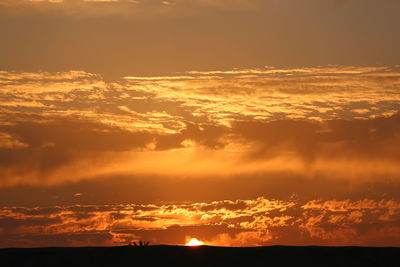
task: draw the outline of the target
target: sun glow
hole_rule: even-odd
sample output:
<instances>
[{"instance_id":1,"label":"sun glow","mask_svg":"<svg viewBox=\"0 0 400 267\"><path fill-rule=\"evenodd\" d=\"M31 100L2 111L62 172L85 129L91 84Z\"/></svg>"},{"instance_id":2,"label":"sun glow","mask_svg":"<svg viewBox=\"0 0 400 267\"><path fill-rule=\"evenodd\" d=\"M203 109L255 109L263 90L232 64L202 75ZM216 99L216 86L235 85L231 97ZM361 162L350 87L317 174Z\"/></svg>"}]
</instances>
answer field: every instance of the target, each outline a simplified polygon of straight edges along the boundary
<instances>
[{"instance_id":1,"label":"sun glow","mask_svg":"<svg viewBox=\"0 0 400 267\"><path fill-rule=\"evenodd\" d=\"M192 238L189 240L190 241L186 243L185 246L199 246L203 245L203 242L198 240L197 238Z\"/></svg>"}]
</instances>

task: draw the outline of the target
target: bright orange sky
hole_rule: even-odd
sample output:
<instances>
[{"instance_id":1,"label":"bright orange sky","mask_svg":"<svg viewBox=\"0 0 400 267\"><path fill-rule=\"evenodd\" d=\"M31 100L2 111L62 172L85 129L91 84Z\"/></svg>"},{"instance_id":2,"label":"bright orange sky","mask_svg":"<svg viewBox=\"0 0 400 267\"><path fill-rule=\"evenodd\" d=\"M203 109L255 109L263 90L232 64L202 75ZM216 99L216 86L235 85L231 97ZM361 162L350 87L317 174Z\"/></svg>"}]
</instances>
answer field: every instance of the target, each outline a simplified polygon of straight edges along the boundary
<instances>
[{"instance_id":1,"label":"bright orange sky","mask_svg":"<svg viewBox=\"0 0 400 267\"><path fill-rule=\"evenodd\" d=\"M0 48L0 94L0 247L125 245L142 239L153 244L184 244L193 237L209 245L233 246L286 245L347 245L400 246L400 105L399 28L399 1L340 1L270 0L86 1L80 0L48 1L0 0L0 28L3 33Z\"/></svg>"}]
</instances>

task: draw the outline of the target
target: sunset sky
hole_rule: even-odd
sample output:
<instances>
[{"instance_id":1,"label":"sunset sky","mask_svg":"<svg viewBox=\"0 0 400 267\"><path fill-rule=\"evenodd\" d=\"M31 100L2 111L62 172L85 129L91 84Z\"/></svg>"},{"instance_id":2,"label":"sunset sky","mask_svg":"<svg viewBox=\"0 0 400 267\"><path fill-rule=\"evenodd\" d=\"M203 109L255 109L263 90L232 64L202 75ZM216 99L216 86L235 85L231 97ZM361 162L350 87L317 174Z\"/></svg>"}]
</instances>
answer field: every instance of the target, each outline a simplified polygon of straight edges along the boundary
<instances>
[{"instance_id":1,"label":"sunset sky","mask_svg":"<svg viewBox=\"0 0 400 267\"><path fill-rule=\"evenodd\" d=\"M193 237L207 245L230 246L293 245L325 245L400 246L400 0L27 0L0 0L0 247L77 246L118 246L141 240L156 244L184 245Z\"/></svg>"}]
</instances>

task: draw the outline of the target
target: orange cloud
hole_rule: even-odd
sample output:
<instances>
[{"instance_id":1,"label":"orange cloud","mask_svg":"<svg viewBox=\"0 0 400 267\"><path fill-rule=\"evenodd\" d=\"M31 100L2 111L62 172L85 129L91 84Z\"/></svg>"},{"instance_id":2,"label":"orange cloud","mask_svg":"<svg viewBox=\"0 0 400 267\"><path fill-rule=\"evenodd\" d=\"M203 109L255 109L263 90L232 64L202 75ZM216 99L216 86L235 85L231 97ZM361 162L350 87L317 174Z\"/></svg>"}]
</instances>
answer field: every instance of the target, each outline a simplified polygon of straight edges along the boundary
<instances>
[{"instance_id":1,"label":"orange cloud","mask_svg":"<svg viewBox=\"0 0 400 267\"><path fill-rule=\"evenodd\" d=\"M312 178L322 174L330 179L345 180L361 183L377 180L380 176L396 177L400 171L397 161L399 154L395 148L400 144L398 123L399 115L365 120L331 120L321 123L302 121L284 120L269 122L237 121L230 127L202 124L186 123L186 128L177 133L161 134L146 130L134 132L92 121L80 121L62 120L46 122L20 122L14 125L4 125L3 152L8 157L3 159L1 186L12 186L20 184L41 185L56 185L71 181L115 175L158 175L193 178L198 178L214 176L227 178L246 174L293 173Z\"/></svg>"},{"instance_id":2,"label":"orange cloud","mask_svg":"<svg viewBox=\"0 0 400 267\"><path fill-rule=\"evenodd\" d=\"M172 244L180 244L188 235L195 236L209 245L230 246L254 246L270 244L332 244L355 245L373 245L398 244L397 234L400 215L399 202L392 200L377 200L367 199L355 201L313 200L307 203L270 200L261 197L253 200L220 201L197 203L177 204L111 205L84 205L41 207L5 207L0 210L0 229L3 236L0 246L8 246L13 243L19 246L32 246L38 235L42 236L43 242L36 245L54 242L51 237L56 236L60 238L60 244L72 246L77 244L96 245L118 245L149 237L155 243L166 242ZM391 212L391 223L383 222L381 216ZM167 240L174 235L180 235L183 240L175 239ZM93 235L92 239L78 240L86 235ZM90 243L102 238L107 237L102 243ZM388 232L390 227L394 232ZM75 239L70 237L75 236L80 238Z\"/></svg>"}]
</instances>

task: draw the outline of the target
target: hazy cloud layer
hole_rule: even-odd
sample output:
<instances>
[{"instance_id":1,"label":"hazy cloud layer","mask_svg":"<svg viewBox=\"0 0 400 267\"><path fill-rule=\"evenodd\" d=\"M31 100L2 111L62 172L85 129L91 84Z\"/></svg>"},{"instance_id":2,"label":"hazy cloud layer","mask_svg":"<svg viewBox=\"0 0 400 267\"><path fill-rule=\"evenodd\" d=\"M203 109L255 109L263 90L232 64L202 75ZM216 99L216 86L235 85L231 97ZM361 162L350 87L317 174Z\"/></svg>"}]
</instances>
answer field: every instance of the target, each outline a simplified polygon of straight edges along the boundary
<instances>
[{"instance_id":1,"label":"hazy cloud layer","mask_svg":"<svg viewBox=\"0 0 400 267\"><path fill-rule=\"evenodd\" d=\"M1 0L0 5L2 41L0 45L0 69L30 71L67 71L73 69L81 69L101 74L109 80L114 80L122 76L136 74L157 75L180 71L262 67L266 65L285 67L322 66L329 64L366 66L370 65L383 66L398 64L400 59L397 49L400 45L399 18L400 2L393 0L360 0L346 1L324 0L128 0L111 1L57 0L31 1L27 0Z\"/></svg>"}]
</instances>

